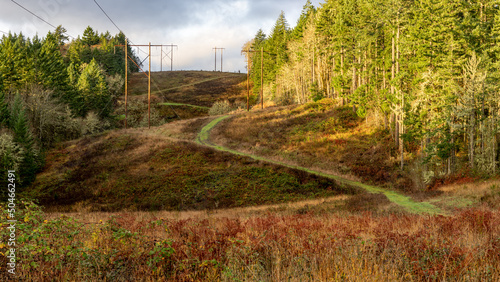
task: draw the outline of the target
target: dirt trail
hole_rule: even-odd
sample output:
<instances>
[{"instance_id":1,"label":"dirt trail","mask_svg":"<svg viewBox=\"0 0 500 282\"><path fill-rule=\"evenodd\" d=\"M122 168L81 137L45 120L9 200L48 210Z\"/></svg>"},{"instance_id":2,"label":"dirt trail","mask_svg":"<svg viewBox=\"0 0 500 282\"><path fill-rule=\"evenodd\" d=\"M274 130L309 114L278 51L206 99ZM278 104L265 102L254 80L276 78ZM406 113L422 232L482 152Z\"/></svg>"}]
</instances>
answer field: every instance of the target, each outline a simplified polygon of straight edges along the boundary
<instances>
[{"instance_id":1,"label":"dirt trail","mask_svg":"<svg viewBox=\"0 0 500 282\"><path fill-rule=\"evenodd\" d=\"M250 157L256 160L262 161L299 170L301 170L313 174L332 179L343 184L364 189L370 193L383 193L390 201L399 205L406 209L409 212L417 214L437 214L446 215L444 211L428 202L416 202L411 198L397 192L377 187L346 179L339 176L313 170L303 167L289 164L254 155L244 153L214 144L209 139L211 130L222 121L232 116L228 115L226 116L221 116L213 120L203 127L196 138L196 143L203 145L208 146L217 150L223 151L242 156Z\"/></svg>"}]
</instances>

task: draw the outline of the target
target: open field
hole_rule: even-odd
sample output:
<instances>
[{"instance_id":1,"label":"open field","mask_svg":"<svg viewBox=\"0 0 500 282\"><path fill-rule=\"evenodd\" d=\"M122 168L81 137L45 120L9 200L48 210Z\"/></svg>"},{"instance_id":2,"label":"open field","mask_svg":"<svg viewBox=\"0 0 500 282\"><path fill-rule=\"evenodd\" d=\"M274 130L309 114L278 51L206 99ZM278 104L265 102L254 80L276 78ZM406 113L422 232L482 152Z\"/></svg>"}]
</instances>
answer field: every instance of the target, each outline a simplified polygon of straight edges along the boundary
<instances>
[{"instance_id":1,"label":"open field","mask_svg":"<svg viewBox=\"0 0 500 282\"><path fill-rule=\"evenodd\" d=\"M20 243L19 254L22 263L18 272L20 277L29 280L44 280L46 276L59 280L102 280L125 281L130 279L148 281L323 281L331 280L364 281L486 281L497 281L500 277L500 227L500 212L483 209L466 209L446 217L397 214L389 215L377 215L370 212L355 213L300 209L271 209L264 214L252 212L247 216L219 216L208 213L199 218L191 212L186 218L179 214L171 216L165 212L126 212L111 214L91 213L63 215L42 213L37 206L27 204L22 210L23 224L19 226L18 234ZM2 255L0 265L6 265L6 258ZM5 245L0 245L0 251L5 252Z\"/></svg>"}]
</instances>

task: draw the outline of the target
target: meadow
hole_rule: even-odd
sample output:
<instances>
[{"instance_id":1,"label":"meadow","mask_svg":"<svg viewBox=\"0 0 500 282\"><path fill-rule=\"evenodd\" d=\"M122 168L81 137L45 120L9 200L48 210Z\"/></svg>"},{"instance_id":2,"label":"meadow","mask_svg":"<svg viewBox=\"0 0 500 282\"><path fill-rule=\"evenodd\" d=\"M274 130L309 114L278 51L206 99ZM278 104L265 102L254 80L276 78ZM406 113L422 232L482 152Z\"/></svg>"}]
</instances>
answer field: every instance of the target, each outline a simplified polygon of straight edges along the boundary
<instances>
[{"instance_id":1,"label":"meadow","mask_svg":"<svg viewBox=\"0 0 500 282\"><path fill-rule=\"evenodd\" d=\"M451 216L432 216L340 210L334 213L327 209L328 205L318 205L313 208L285 208L243 212L238 215L230 210L211 213L188 214L160 212L154 213L132 212L61 215L56 213L45 213L35 203L23 202L18 229L19 278L24 280L49 281L53 280L165 281L421 281L496 281L500 278L500 211L483 207L458 210ZM0 265L6 265L6 258L1 256ZM6 246L2 243L0 250L5 254ZM6 236L6 229L2 228L2 236ZM2 280L7 275L2 271ZM3 212L1 221L6 220Z\"/></svg>"}]
</instances>

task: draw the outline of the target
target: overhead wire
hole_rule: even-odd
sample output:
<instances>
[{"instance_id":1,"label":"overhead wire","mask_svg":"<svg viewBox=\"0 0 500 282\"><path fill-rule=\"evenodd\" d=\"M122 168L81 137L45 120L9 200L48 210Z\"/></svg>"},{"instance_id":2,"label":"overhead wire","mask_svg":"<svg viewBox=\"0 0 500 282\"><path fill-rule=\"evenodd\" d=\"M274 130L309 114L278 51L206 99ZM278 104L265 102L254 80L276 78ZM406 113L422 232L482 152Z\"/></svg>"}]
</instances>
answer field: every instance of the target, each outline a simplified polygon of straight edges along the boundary
<instances>
[{"instance_id":1,"label":"overhead wire","mask_svg":"<svg viewBox=\"0 0 500 282\"><path fill-rule=\"evenodd\" d=\"M96 0L94 0L95 3L104 14L119 31L124 34L128 41L128 42L133 43L130 45L135 45L125 34L117 25L100 5ZM151 73L147 74L151 77L151 80L156 88L157 88L158 92L163 93L160 89L155 80L152 78ZM179 119L182 119L180 115L176 112L172 106L173 105L169 105L172 110L176 115ZM149 57L147 57L138 65L137 63L129 57L138 67L142 70L142 69L139 65L143 65L141 64ZM150 54L145 52L141 48L137 46L138 50L149 56L150 56ZM146 73L144 70L142 71L145 73ZM165 96L164 99L166 100Z\"/></svg>"},{"instance_id":2,"label":"overhead wire","mask_svg":"<svg viewBox=\"0 0 500 282\"><path fill-rule=\"evenodd\" d=\"M118 27L117 25L106 12L99 3L95 0L94 1L94 2L104 14L110 21L120 32L124 34L128 41L129 43L130 41L131 45L135 45L126 35L123 31L123 30Z\"/></svg>"},{"instance_id":3,"label":"overhead wire","mask_svg":"<svg viewBox=\"0 0 500 282\"><path fill-rule=\"evenodd\" d=\"M104 9L97 1L98 0L94 0L94 2L108 19L121 33L125 35L125 37L130 44L131 45L136 45L131 39L127 37L124 31L116 24ZM148 54L146 53L138 47L138 50L144 52L142 53ZM141 63L142 65L142 62Z\"/></svg>"},{"instance_id":4,"label":"overhead wire","mask_svg":"<svg viewBox=\"0 0 500 282\"><path fill-rule=\"evenodd\" d=\"M55 29L57 29L58 28L49 22L45 20L20 4L14 0L10 0L14 3L23 9L37 18L47 24ZM65 32L64 34L65 34L70 37L74 39L75 39L74 37L69 34Z\"/></svg>"},{"instance_id":5,"label":"overhead wire","mask_svg":"<svg viewBox=\"0 0 500 282\"><path fill-rule=\"evenodd\" d=\"M118 30L124 34L125 34L116 24L109 16L105 11L99 4L96 0L94 0L95 3L105 15L113 24Z\"/></svg>"}]
</instances>

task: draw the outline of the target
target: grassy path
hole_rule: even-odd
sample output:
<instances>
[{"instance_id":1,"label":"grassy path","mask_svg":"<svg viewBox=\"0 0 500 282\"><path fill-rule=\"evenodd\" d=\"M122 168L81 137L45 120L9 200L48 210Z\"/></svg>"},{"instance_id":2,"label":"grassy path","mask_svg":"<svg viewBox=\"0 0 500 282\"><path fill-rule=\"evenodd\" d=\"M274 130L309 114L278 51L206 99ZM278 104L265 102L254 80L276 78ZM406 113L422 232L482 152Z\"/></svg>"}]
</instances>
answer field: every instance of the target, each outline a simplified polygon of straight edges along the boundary
<instances>
[{"instance_id":1,"label":"grassy path","mask_svg":"<svg viewBox=\"0 0 500 282\"><path fill-rule=\"evenodd\" d=\"M202 128L195 141L199 144L211 147L217 150L223 151L242 156L250 157L254 159L307 172L313 174L332 179L343 184L364 189L370 193L382 193L392 202L404 207L409 212L417 214L440 214L445 215L444 211L428 202L416 202L411 198L397 192L373 186L350 180L334 175L312 170L304 167L292 165L258 156L244 153L211 143L209 139L210 132L217 124L232 116L222 116L215 119Z\"/></svg>"},{"instance_id":2,"label":"grassy path","mask_svg":"<svg viewBox=\"0 0 500 282\"><path fill-rule=\"evenodd\" d=\"M190 104L176 103L160 103L157 105L172 106L185 106L189 107L202 109L205 110L209 110L209 107L199 106Z\"/></svg>"}]
</instances>

